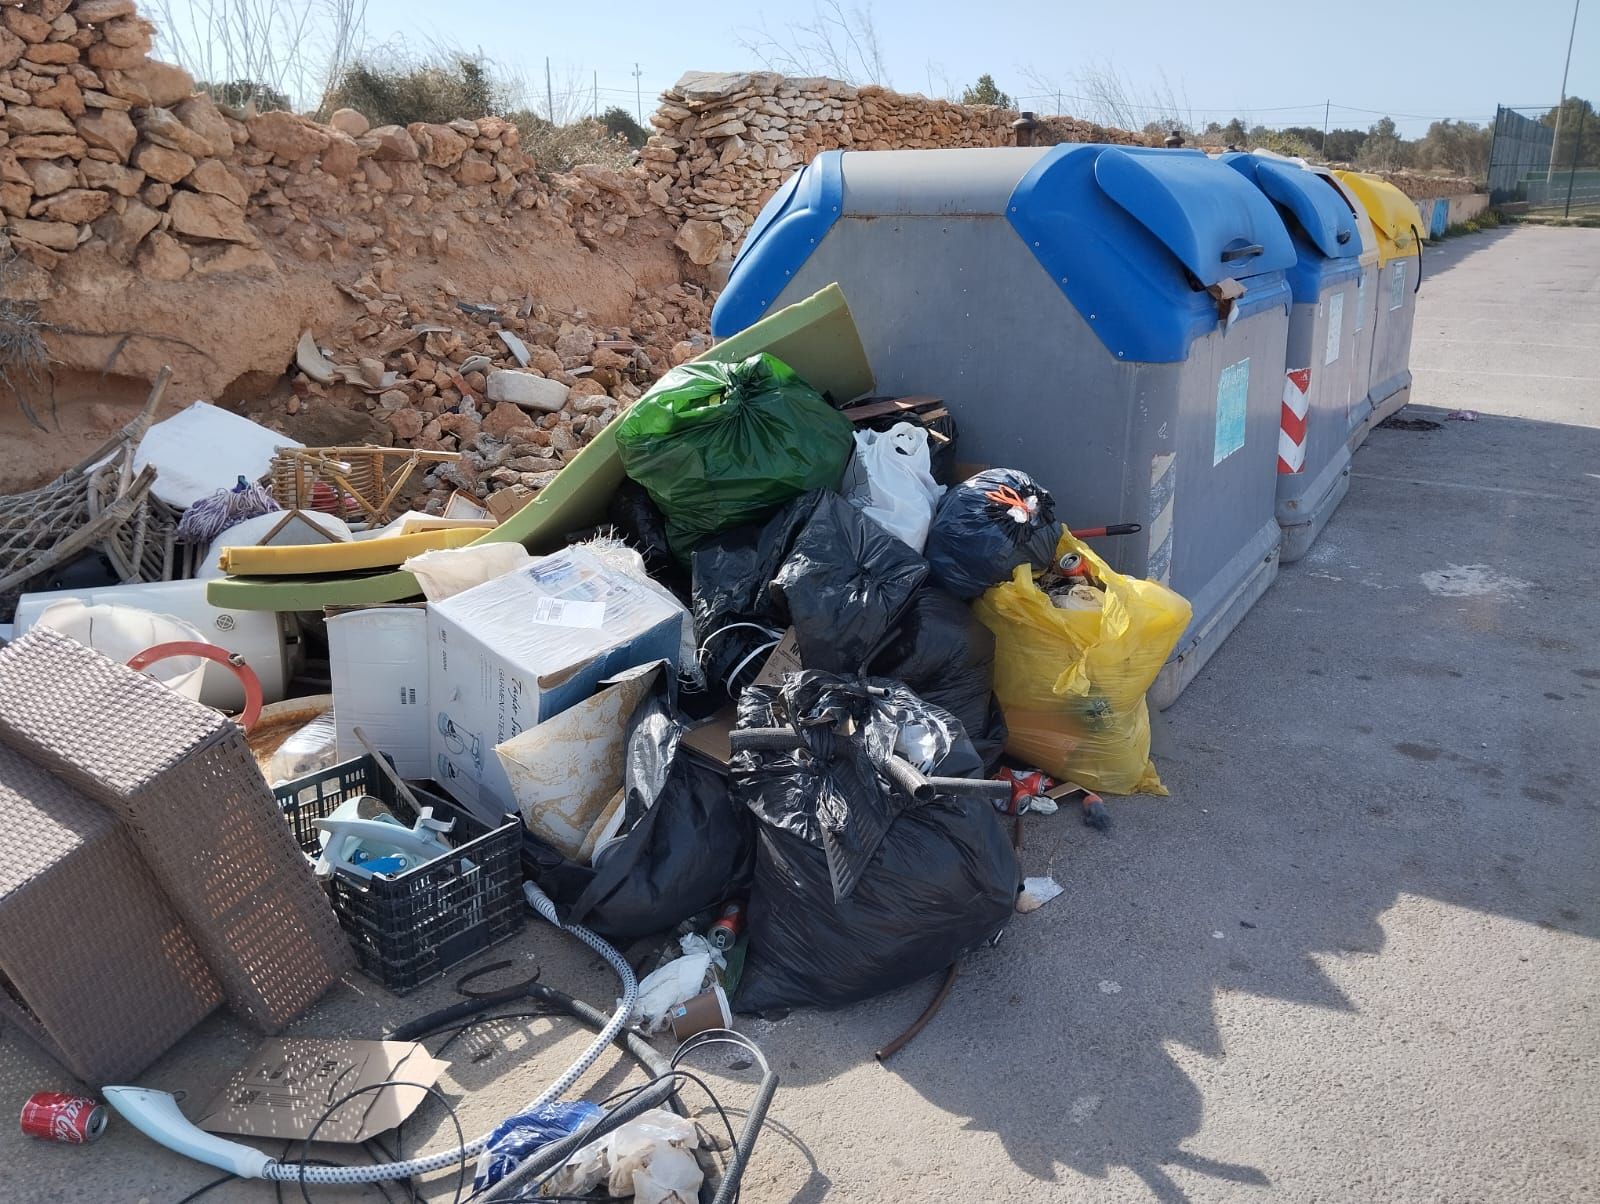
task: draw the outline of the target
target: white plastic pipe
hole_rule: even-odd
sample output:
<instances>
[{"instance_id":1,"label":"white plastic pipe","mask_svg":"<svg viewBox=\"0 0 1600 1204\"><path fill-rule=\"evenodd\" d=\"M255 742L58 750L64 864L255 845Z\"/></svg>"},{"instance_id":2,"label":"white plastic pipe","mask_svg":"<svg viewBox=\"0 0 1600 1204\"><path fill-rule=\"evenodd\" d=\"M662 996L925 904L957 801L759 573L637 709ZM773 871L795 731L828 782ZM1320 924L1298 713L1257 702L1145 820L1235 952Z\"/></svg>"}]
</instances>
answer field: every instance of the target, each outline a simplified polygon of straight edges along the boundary
<instances>
[{"instance_id":1,"label":"white plastic pipe","mask_svg":"<svg viewBox=\"0 0 1600 1204\"><path fill-rule=\"evenodd\" d=\"M373 1165L326 1167L280 1162L249 1146L220 1139L202 1131L183 1116L173 1095L145 1088L113 1086L102 1089L107 1102L136 1129L168 1149L241 1177L324 1185L352 1185L406 1178L461 1163L486 1148L492 1131L461 1147L403 1161ZM612 966L619 976L623 994L619 1006L578 1060L522 1111L537 1111L569 1089L595 1062L626 1025L638 999L638 983L631 967L618 951L582 926L560 924L553 901L533 883L524 883L524 894L535 913L588 945Z\"/></svg>"}]
</instances>

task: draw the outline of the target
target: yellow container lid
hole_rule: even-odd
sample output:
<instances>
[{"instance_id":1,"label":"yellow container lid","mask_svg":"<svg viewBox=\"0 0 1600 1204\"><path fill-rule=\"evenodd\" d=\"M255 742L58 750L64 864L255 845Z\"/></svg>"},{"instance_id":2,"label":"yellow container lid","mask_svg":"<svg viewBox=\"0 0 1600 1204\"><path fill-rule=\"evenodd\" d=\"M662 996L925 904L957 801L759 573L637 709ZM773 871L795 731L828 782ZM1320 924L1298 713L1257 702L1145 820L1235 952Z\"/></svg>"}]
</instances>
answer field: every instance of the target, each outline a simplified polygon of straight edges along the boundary
<instances>
[{"instance_id":1,"label":"yellow container lid","mask_svg":"<svg viewBox=\"0 0 1600 1204\"><path fill-rule=\"evenodd\" d=\"M1351 190L1364 206L1376 233L1380 266L1394 259L1420 254L1419 240L1426 225L1415 205L1405 193L1390 183L1374 176L1361 172L1337 170L1333 173Z\"/></svg>"}]
</instances>

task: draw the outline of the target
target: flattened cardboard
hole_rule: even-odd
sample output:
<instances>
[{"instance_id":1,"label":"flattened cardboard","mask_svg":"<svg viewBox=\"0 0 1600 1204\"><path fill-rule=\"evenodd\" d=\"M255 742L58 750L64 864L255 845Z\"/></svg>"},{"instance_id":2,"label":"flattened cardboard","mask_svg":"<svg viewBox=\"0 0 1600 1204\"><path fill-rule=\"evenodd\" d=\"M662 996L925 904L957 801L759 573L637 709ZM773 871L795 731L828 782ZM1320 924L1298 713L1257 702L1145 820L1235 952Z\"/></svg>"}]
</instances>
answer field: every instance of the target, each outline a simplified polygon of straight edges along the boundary
<instances>
[{"instance_id":1,"label":"flattened cardboard","mask_svg":"<svg viewBox=\"0 0 1600 1204\"><path fill-rule=\"evenodd\" d=\"M431 1087L450 1064L433 1058L419 1043L309 1038L272 1038L262 1042L227 1083L205 1106L195 1124L208 1132L304 1141L334 1102L362 1087L394 1078ZM342 1106L317 1130L317 1141L358 1144L397 1126L412 1113L428 1093L420 1086L391 1086L360 1094Z\"/></svg>"},{"instance_id":2,"label":"flattened cardboard","mask_svg":"<svg viewBox=\"0 0 1600 1204\"><path fill-rule=\"evenodd\" d=\"M784 674L799 671L803 668L798 648L798 639L796 630L791 627L784 634L782 638L764 663L753 684L764 685L779 685Z\"/></svg>"}]
</instances>

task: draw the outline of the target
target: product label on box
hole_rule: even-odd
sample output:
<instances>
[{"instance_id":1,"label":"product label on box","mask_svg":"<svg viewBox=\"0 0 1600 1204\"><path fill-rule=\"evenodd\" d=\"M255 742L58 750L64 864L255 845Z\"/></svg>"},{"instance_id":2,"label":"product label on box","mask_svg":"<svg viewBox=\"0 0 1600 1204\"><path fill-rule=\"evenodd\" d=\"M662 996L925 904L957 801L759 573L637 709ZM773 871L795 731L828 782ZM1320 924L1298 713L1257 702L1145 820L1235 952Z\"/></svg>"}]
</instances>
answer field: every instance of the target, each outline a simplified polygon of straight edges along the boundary
<instances>
[{"instance_id":1,"label":"product label on box","mask_svg":"<svg viewBox=\"0 0 1600 1204\"><path fill-rule=\"evenodd\" d=\"M592 629L598 629L603 626L606 607L604 601L590 601L544 597L536 600L532 621L539 624Z\"/></svg>"}]
</instances>

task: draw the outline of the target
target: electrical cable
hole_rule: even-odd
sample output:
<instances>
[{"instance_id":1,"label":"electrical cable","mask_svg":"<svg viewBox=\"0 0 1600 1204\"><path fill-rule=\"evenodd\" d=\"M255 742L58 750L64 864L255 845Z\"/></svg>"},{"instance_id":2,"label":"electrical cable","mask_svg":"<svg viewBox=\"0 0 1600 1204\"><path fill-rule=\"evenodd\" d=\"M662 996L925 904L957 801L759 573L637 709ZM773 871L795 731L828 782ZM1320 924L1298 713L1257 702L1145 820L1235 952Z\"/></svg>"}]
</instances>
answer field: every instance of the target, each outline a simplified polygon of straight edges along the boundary
<instances>
[{"instance_id":1,"label":"electrical cable","mask_svg":"<svg viewBox=\"0 0 1600 1204\"><path fill-rule=\"evenodd\" d=\"M215 1188L240 1177L232 1174L226 1174L194 1190L176 1203L179 1204L190 1204Z\"/></svg>"},{"instance_id":2,"label":"electrical cable","mask_svg":"<svg viewBox=\"0 0 1600 1204\"><path fill-rule=\"evenodd\" d=\"M461 1204L462 1194L467 1181L466 1174L469 1155L466 1146L466 1139L457 1112L440 1089L434 1085L399 1079L389 1079L359 1087L343 1096L328 1108L313 1126L301 1146L301 1159L295 1164L303 1204L313 1204L306 1188L308 1171L312 1165L308 1156L310 1147L317 1133L340 1108L361 1095L391 1087L410 1087L423 1090L440 1101L445 1107L456 1130L459 1146L458 1182L452 1204ZM376 1164L381 1167L402 1164ZM385 1200L391 1199L384 1190ZM389 1174L386 1178L399 1178Z\"/></svg>"}]
</instances>

